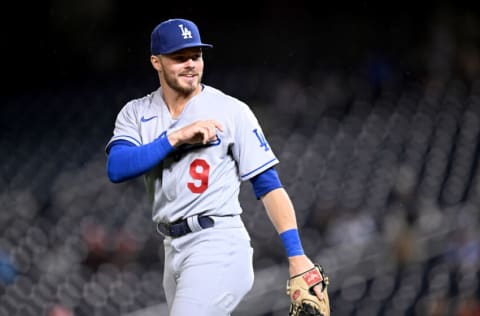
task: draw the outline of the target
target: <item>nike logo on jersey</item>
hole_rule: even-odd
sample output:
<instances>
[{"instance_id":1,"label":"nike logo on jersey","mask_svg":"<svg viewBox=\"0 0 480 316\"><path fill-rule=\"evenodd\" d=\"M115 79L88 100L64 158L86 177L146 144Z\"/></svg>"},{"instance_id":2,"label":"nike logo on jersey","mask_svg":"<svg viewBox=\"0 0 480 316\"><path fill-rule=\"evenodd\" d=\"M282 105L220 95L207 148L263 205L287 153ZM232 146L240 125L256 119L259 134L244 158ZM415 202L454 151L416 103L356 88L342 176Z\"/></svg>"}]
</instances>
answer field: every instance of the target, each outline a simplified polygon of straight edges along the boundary
<instances>
[{"instance_id":1,"label":"nike logo on jersey","mask_svg":"<svg viewBox=\"0 0 480 316\"><path fill-rule=\"evenodd\" d=\"M147 122L153 119L159 117L156 115L151 117L145 118L143 115L141 118L141 122Z\"/></svg>"}]
</instances>

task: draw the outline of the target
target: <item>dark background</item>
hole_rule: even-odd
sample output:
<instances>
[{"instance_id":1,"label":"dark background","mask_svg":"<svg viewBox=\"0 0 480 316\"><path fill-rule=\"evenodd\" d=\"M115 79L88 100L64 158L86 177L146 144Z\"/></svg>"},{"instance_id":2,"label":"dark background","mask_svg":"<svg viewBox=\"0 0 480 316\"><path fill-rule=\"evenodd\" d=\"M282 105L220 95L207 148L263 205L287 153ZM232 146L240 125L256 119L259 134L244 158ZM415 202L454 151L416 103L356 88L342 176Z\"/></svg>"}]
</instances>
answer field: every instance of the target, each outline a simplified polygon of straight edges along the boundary
<instances>
[{"instance_id":1,"label":"dark background","mask_svg":"<svg viewBox=\"0 0 480 316\"><path fill-rule=\"evenodd\" d=\"M158 79L149 62L150 31L162 20L178 16L196 21L204 41L215 46L205 51L205 82L247 102L258 116L270 144L279 158L279 176L294 202L303 245L310 258L324 266L331 277L330 295L334 316L443 315L465 316L480 310L480 168L480 12L477 4L441 1L354 1L232 1L228 2L174 1L54 0L3 4L0 21L1 65L0 128L0 316L119 316L167 315L161 280L163 269L162 237L155 232L141 177L115 185L106 176L104 146L111 136L117 111L128 101L158 89ZM264 316L287 315L288 303L284 287L288 268L284 250L259 201L255 200L248 181L239 196L244 209L244 222L251 233L256 273L254 287L233 315Z\"/></svg>"},{"instance_id":2,"label":"dark background","mask_svg":"<svg viewBox=\"0 0 480 316\"><path fill-rule=\"evenodd\" d=\"M333 1L237 1L216 3L203 1L194 2L132 1L68 1L52 0L33 2L11 2L10 8L3 10L1 23L2 49L3 87L7 93L22 93L33 89L57 88L63 85L93 83L100 85L107 81L150 76L149 53L149 34L156 24L169 17L182 17L192 19L199 25L204 41L215 44L215 49L207 53L207 73L212 69L264 66L268 68L288 70L297 66L304 67L307 72L314 67L321 65L326 67L356 65L367 62L371 56L379 55L390 59L407 74L422 75L422 67L428 56L422 55L431 39L432 29L440 19L453 26L455 32L464 32L464 36L477 40L476 27L478 11L475 5L466 6L459 2L381 2L361 1L355 2Z\"/></svg>"}]
</instances>

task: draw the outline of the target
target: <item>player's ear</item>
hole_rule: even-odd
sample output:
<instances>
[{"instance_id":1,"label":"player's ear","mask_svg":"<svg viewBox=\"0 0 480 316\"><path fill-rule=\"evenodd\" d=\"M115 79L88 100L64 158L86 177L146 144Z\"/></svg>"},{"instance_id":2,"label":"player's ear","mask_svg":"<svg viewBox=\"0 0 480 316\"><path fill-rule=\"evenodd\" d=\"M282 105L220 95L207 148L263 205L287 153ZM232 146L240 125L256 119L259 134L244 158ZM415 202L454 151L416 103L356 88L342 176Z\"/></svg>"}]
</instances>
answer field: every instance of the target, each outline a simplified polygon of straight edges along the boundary
<instances>
[{"instance_id":1,"label":"player's ear","mask_svg":"<svg viewBox=\"0 0 480 316\"><path fill-rule=\"evenodd\" d=\"M162 70L161 69L161 65L159 57L154 55L151 55L150 60L153 67L155 69L158 71Z\"/></svg>"}]
</instances>

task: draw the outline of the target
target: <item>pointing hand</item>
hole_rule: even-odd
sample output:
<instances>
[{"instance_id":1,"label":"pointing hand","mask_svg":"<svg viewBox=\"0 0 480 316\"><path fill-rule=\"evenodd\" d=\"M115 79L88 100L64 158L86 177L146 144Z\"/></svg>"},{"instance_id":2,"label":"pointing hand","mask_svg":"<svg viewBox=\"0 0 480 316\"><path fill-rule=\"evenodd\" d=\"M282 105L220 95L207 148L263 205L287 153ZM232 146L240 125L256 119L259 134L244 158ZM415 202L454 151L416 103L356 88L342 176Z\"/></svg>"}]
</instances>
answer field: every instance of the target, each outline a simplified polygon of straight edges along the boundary
<instances>
[{"instance_id":1,"label":"pointing hand","mask_svg":"<svg viewBox=\"0 0 480 316\"><path fill-rule=\"evenodd\" d=\"M218 122L214 120L200 120L202 121L197 121L178 130L168 135L168 138L172 146L178 146L185 143L189 144L193 144L200 143L206 144L217 139L217 130L223 132L223 126Z\"/></svg>"}]
</instances>

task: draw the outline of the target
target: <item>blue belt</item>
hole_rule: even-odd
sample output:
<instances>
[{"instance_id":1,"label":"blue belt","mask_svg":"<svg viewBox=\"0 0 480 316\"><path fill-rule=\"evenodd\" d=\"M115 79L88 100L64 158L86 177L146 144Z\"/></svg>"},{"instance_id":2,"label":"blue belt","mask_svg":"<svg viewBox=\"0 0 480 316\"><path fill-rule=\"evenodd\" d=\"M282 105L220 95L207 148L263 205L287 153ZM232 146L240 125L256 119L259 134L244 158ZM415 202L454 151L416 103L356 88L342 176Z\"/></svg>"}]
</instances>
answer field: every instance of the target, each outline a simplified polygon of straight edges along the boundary
<instances>
[{"instance_id":1,"label":"blue belt","mask_svg":"<svg viewBox=\"0 0 480 316\"><path fill-rule=\"evenodd\" d=\"M211 217L207 216L193 216L186 219L184 219L171 223L167 223L159 222L157 225L157 231L162 235L177 238L175 237L180 237L194 231L198 231L207 228L214 227L214 221Z\"/></svg>"}]
</instances>

